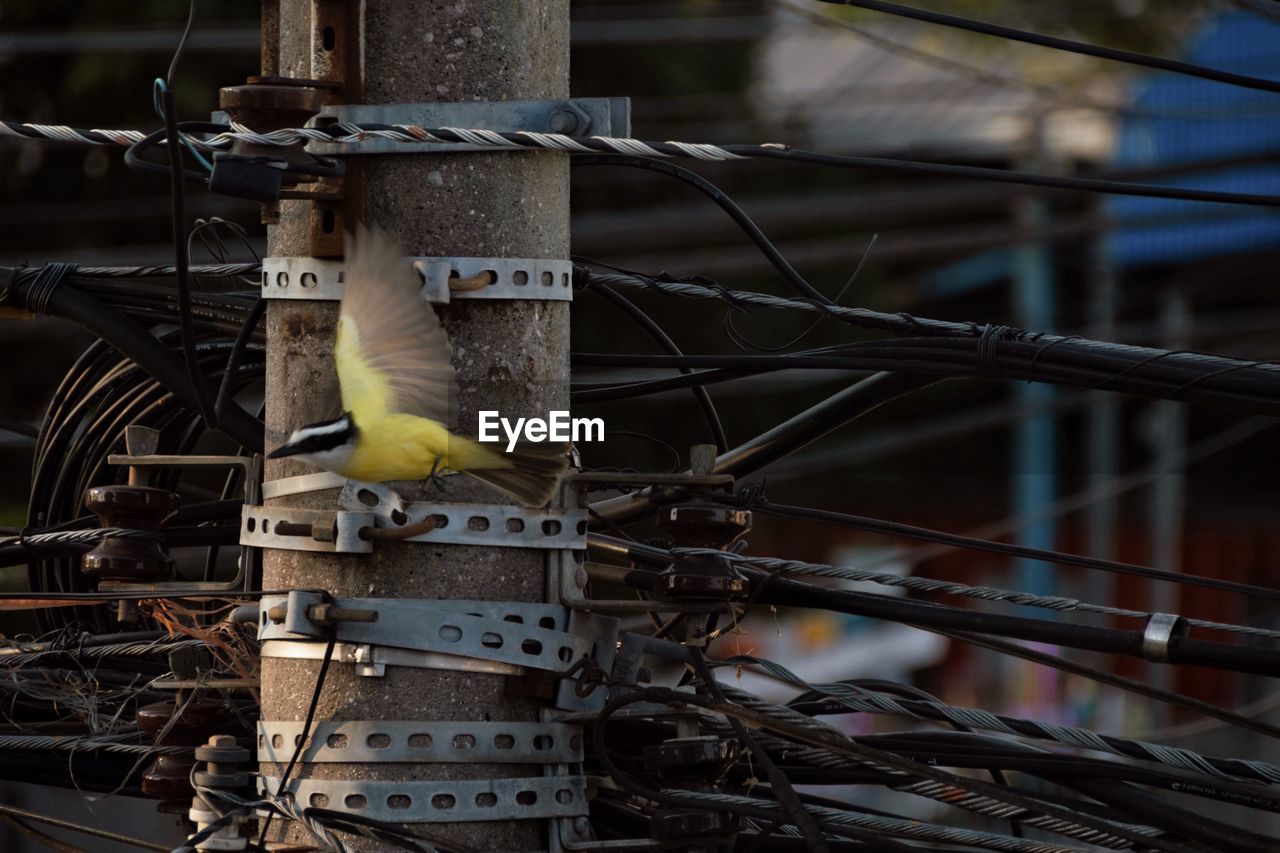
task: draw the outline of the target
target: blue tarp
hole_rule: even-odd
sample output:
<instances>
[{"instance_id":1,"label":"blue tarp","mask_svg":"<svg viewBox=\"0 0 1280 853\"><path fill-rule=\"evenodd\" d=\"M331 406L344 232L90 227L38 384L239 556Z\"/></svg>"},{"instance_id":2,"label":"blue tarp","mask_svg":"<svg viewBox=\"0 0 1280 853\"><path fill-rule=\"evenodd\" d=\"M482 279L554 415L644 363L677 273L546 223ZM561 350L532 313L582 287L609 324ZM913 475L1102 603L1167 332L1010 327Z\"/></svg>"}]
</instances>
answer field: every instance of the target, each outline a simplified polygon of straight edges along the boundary
<instances>
[{"instance_id":1,"label":"blue tarp","mask_svg":"<svg viewBox=\"0 0 1280 853\"><path fill-rule=\"evenodd\" d=\"M1115 167L1119 169L1170 166L1195 161L1253 154L1276 154L1269 162L1172 177L1160 182L1180 186L1280 196L1280 95L1161 71L1141 78L1133 88L1135 112L1120 119ZM1280 210L1117 196L1108 201L1108 212L1118 220L1142 222L1115 230L1110 245L1114 261L1124 267L1183 262L1280 246ZM1280 22L1244 12L1228 12L1216 15L1195 36L1185 59L1195 64L1280 81Z\"/></svg>"}]
</instances>

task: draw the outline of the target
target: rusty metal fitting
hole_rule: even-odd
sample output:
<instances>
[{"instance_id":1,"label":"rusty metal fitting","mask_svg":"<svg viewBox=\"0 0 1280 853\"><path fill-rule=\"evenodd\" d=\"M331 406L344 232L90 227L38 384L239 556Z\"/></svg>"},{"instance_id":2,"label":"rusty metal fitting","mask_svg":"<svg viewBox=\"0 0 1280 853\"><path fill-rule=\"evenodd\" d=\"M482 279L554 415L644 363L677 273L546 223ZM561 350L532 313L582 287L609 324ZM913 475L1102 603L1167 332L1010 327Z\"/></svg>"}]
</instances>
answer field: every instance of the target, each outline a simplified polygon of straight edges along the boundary
<instances>
[{"instance_id":1,"label":"rusty metal fitting","mask_svg":"<svg viewBox=\"0 0 1280 853\"><path fill-rule=\"evenodd\" d=\"M379 615L376 610L361 608L345 608L327 603L309 605L306 609L306 620L318 625L328 625L340 622L374 623L378 620ZM288 604L279 604L270 608L267 613L268 619L277 624L284 623L288 617Z\"/></svg>"},{"instance_id":2,"label":"rusty metal fitting","mask_svg":"<svg viewBox=\"0 0 1280 853\"><path fill-rule=\"evenodd\" d=\"M143 486L98 486L86 490L85 507L98 518L101 526L160 532L164 523L180 508L180 497L171 491ZM175 575L175 562L164 550L158 539L113 536L104 538L100 544L82 557L81 568L85 574L105 580L140 581L167 580Z\"/></svg>"},{"instance_id":3,"label":"rusty metal fitting","mask_svg":"<svg viewBox=\"0 0 1280 853\"><path fill-rule=\"evenodd\" d=\"M156 745L195 747L209 740L209 731L223 727L228 721L230 715L222 703L199 700L186 701L186 697L179 693L174 702L159 702L140 707L136 713L136 720L140 729L156 740ZM182 754L161 754L141 774L140 787L144 794L162 800L158 810L168 812L182 812L187 799L194 795L189 776L197 760L193 751Z\"/></svg>"},{"instance_id":4,"label":"rusty metal fitting","mask_svg":"<svg viewBox=\"0 0 1280 853\"><path fill-rule=\"evenodd\" d=\"M249 750L240 745L233 735L214 735L194 751L195 761L204 763L204 769L193 771L192 779L198 788L239 794L244 797L251 795L256 777L253 773L241 768L254 757ZM235 851L248 849L248 838L244 833L244 828L252 818L247 814L240 814L196 846L197 850ZM221 814L226 811L226 804L213 793L198 791L192 799L188 817L196 826L196 833L200 832L219 819Z\"/></svg>"}]
</instances>

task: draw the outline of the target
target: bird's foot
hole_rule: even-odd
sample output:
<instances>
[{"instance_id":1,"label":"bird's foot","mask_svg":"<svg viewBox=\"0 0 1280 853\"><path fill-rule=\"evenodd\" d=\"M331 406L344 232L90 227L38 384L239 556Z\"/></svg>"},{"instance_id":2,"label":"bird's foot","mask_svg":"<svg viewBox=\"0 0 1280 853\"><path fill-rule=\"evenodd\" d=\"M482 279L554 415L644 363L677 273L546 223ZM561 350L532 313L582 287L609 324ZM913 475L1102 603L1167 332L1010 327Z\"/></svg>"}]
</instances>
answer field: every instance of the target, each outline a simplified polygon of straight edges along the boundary
<instances>
[{"instance_id":1,"label":"bird's foot","mask_svg":"<svg viewBox=\"0 0 1280 853\"><path fill-rule=\"evenodd\" d=\"M440 472L440 459L437 457L429 474L426 481L428 485L436 487L439 491L448 493L448 486L443 476Z\"/></svg>"}]
</instances>

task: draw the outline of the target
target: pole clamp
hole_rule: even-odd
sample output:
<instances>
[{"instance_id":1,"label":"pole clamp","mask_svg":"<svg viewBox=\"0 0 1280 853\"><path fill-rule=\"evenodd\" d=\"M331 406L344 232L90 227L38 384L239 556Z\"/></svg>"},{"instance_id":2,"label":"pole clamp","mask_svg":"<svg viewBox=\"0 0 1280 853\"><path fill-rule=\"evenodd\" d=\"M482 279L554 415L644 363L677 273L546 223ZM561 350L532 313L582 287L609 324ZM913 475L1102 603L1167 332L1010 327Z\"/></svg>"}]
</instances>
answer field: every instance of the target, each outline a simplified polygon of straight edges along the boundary
<instances>
[{"instance_id":1,"label":"pole clamp","mask_svg":"<svg viewBox=\"0 0 1280 853\"><path fill-rule=\"evenodd\" d=\"M510 676L526 676L528 671L521 666L450 654L400 648L337 642L334 647L332 661L353 665L354 673L360 677L384 677L388 666ZM325 654L325 644L309 641L274 640L261 643L259 657L298 660L322 660Z\"/></svg>"},{"instance_id":2,"label":"pole clamp","mask_svg":"<svg viewBox=\"0 0 1280 853\"><path fill-rule=\"evenodd\" d=\"M422 295L428 302L443 304L459 299L573 301L573 263L567 260L515 258L429 257L411 256L407 258L423 282ZM337 301L341 299L345 277L345 261L304 256L264 258L262 264L260 295L266 299L291 299Z\"/></svg>"},{"instance_id":3,"label":"pole clamp","mask_svg":"<svg viewBox=\"0 0 1280 853\"><path fill-rule=\"evenodd\" d=\"M1150 616L1144 630L1142 640L1142 656L1150 661L1160 663L1170 663L1170 645L1173 638L1187 634L1188 624L1183 617L1172 614L1157 613Z\"/></svg>"},{"instance_id":4,"label":"pole clamp","mask_svg":"<svg viewBox=\"0 0 1280 853\"><path fill-rule=\"evenodd\" d=\"M583 737L580 725L559 722L514 722L376 720L372 721L322 721L313 725L299 758L304 763L454 763L485 762L520 764L565 764L583 762ZM258 721L257 728L259 762L287 764L305 733L302 721Z\"/></svg>"},{"instance_id":5,"label":"pole clamp","mask_svg":"<svg viewBox=\"0 0 1280 853\"><path fill-rule=\"evenodd\" d=\"M586 546L587 512L585 508L530 508L511 505L489 504L405 502L395 490L385 485L349 481L340 494L338 504L345 510L375 514L377 526L394 529L408 527L432 518L435 523L431 530L408 537L402 541L527 548L584 550Z\"/></svg>"},{"instance_id":6,"label":"pole clamp","mask_svg":"<svg viewBox=\"0 0 1280 853\"><path fill-rule=\"evenodd\" d=\"M239 542L243 546L284 550L336 553L372 553L373 541L361 538L360 529L375 527L375 515L371 512L357 512L246 505L242 509L242 516Z\"/></svg>"},{"instance_id":7,"label":"pole clamp","mask_svg":"<svg viewBox=\"0 0 1280 853\"><path fill-rule=\"evenodd\" d=\"M587 814L586 778L582 776L545 776L532 778L505 778L474 780L351 781L324 779L290 779L286 786L301 806L331 809L383 821L412 824L539 819L570 817ZM258 793L268 798L274 795L281 781L276 777L258 776Z\"/></svg>"},{"instance_id":8,"label":"pole clamp","mask_svg":"<svg viewBox=\"0 0 1280 853\"><path fill-rule=\"evenodd\" d=\"M373 621L335 621L323 627L306 618L314 602L306 602L301 620L294 613L304 602L305 591L296 591L290 596L263 596L258 634L260 641L295 640L318 642L331 630L336 632L336 641L360 645L392 647L481 659L537 670L564 671L581 658L592 654L592 640L569 632L569 615L566 608L556 605L510 602L365 598L336 599L329 603L340 612L374 611L377 615Z\"/></svg>"}]
</instances>

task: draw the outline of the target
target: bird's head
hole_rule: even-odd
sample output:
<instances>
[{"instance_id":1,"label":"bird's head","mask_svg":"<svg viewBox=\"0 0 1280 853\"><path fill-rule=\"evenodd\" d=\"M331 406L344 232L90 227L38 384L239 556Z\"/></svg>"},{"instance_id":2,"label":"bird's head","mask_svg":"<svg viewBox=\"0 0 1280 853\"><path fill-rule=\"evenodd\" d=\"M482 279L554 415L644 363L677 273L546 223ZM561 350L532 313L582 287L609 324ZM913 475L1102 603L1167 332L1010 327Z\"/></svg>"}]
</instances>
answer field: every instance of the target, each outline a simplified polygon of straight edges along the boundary
<instances>
[{"instance_id":1,"label":"bird's head","mask_svg":"<svg viewBox=\"0 0 1280 853\"><path fill-rule=\"evenodd\" d=\"M304 426L294 431L286 442L271 452L267 458L294 457L322 469L341 472L349 462L357 441L359 432L349 413L344 413L340 418Z\"/></svg>"}]
</instances>

